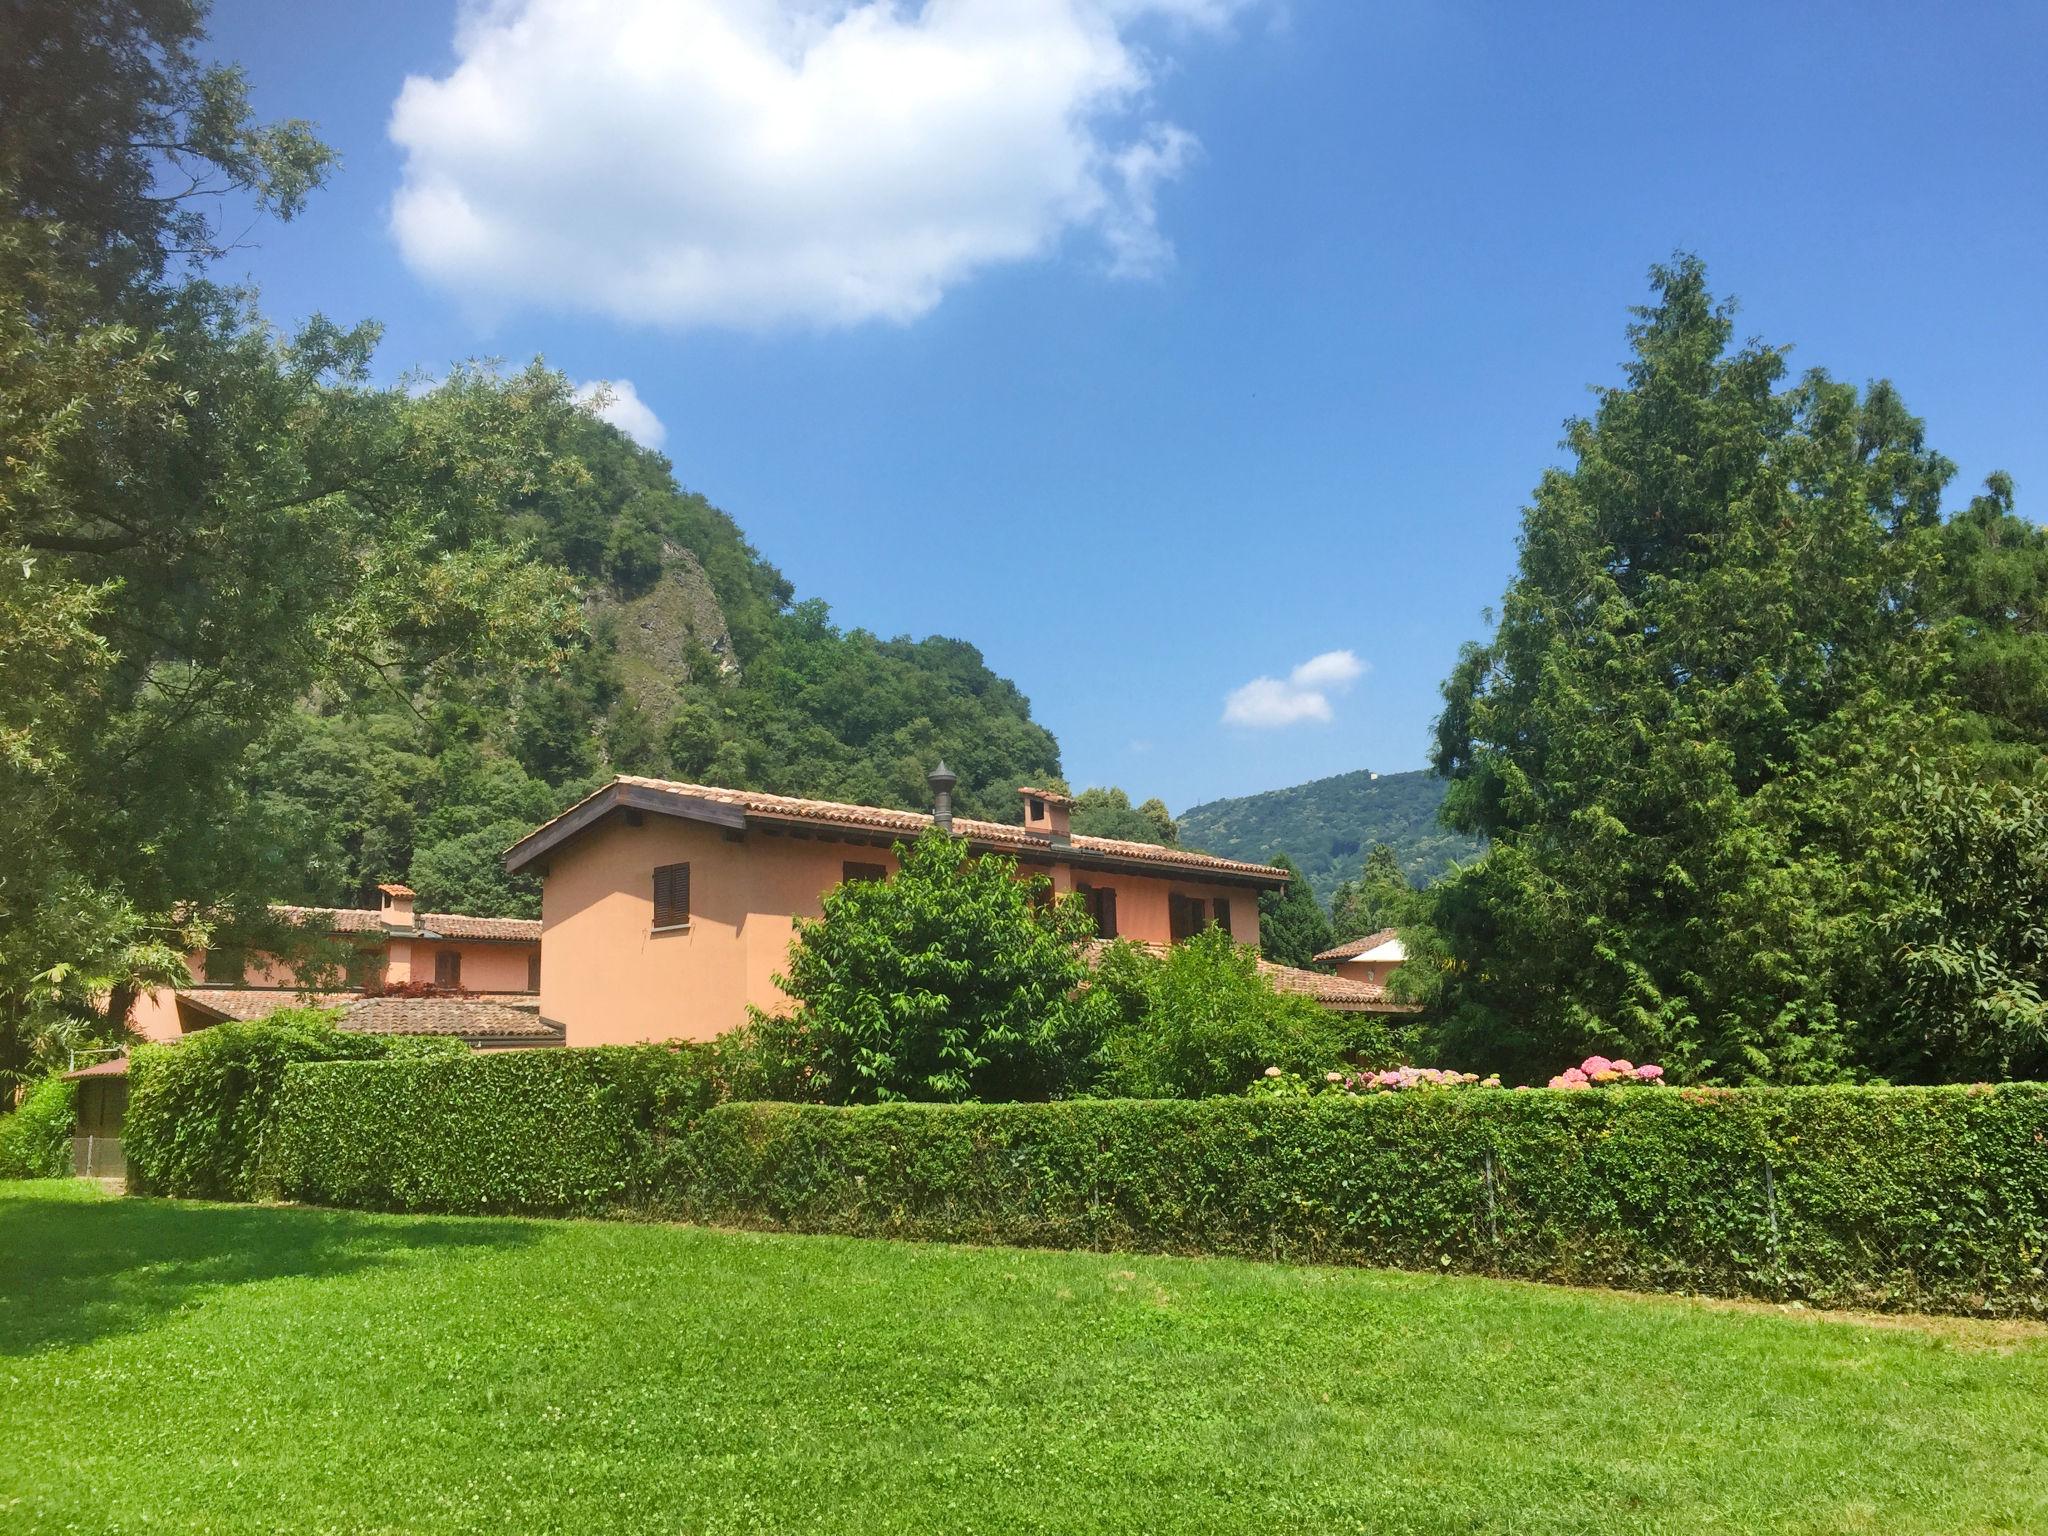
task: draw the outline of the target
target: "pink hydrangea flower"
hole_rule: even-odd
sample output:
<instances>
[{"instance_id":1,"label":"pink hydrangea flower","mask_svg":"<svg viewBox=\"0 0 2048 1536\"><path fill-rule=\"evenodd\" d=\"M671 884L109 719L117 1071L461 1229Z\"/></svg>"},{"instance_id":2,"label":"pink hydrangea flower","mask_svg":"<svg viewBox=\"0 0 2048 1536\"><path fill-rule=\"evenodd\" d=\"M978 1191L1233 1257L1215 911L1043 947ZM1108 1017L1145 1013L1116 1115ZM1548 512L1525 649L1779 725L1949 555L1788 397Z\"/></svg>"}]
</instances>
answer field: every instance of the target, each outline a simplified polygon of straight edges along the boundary
<instances>
[{"instance_id":1,"label":"pink hydrangea flower","mask_svg":"<svg viewBox=\"0 0 2048 1536\"><path fill-rule=\"evenodd\" d=\"M1645 1064L1634 1068L1634 1076L1641 1081L1655 1081L1663 1078L1664 1072L1661 1066L1653 1064Z\"/></svg>"},{"instance_id":2,"label":"pink hydrangea flower","mask_svg":"<svg viewBox=\"0 0 2048 1536\"><path fill-rule=\"evenodd\" d=\"M1276 1066L1270 1066L1264 1070L1264 1076L1271 1078L1276 1078L1282 1075L1282 1069Z\"/></svg>"},{"instance_id":3,"label":"pink hydrangea flower","mask_svg":"<svg viewBox=\"0 0 2048 1536\"><path fill-rule=\"evenodd\" d=\"M1607 1058L1597 1054L1586 1059L1579 1070L1589 1077L1611 1070L1614 1064Z\"/></svg>"},{"instance_id":4,"label":"pink hydrangea flower","mask_svg":"<svg viewBox=\"0 0 2048 1536\"><path fill-rule=\"evenodd\" d=\"M1616 1058L1610 1064L1613 1071L1624 1076L1632 1074L1635 1070L1634 1065L1625 1059Z\"/></svg>"}]
</instances>

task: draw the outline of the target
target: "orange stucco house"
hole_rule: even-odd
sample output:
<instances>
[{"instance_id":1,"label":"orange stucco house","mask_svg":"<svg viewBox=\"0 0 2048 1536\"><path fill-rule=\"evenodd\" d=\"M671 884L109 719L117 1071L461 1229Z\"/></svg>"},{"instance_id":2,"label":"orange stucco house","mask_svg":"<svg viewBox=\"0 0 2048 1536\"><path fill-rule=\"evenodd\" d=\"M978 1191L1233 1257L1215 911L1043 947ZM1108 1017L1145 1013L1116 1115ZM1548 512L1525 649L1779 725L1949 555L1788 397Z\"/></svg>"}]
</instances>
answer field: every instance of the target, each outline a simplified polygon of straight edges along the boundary
<instances>
[{"instance_id":1,"label":"orange stucco house","mask_svg":"<svg viewBox=\"0 0 2048 1536\"><path fill-rule=\"evenodd\" d=\"M444 1033L478 1037L471 1044L559 1044L559 1032L540 1028L532 1010L540 989L541 923L535 920L414 911L414 891L401 884L381 885L378 910L281 906L271 909L278 918L333 934L348 946L347 991L309 992L288 964L271 955L193 954L187 966L200 981L189 987L165 988L139 997L130 1016L131 1027L146 1039L164 1043L227 1018L250 1019L303 1000L344 1009L344 1025L370 1032ZM416 982L432 984L441 1006L397 1006L407 1000L380 995ZM523 1009L528 1029L518 1029L510 1012Z\"/></svg>"},{"instance_id":2,"label":"orange stucco house","mask_svg":"<svg viewBox=\"0 0 2048 1536\"><path fill-rule=\"evenodd\" d=\"M1385 1012L1419 1012L1414 1006L1397 1004L1388 999L1386 984L1392 972L1407 959L1406 951L1396 929L1386 928L1323 951L1314 957L1317 962L1331 966L1333 978L1354 986L1371 995L1379 1006L1374 1010Z\"/></svg>"},{"instance_id":3,"label":"orange stucco house","mask_svg":"<svg viewBox=\"0 0 2048 1536\"><path fill-rule=\"evenodd\" d=\"M1015 856L1025 871L1049 876L1055 891L1082 893L1103 936L1164 945L1216 924L1246 945L1258 944L1258 894L1285 886L1284 870L1179 849L1072 834L1067 796L1026 786L1021 826L951 816L952 775L941 766L931 777L935 807L920 813L636 777L619 777L515 844L505 856L508 871L540 873L543 883L541 1019L562 1028L570 1046L710 1038L744 1023L748 1004L772 1010L788 1001L771 979L785 968L796 917L818 917L824 892L848 879L884 879L897 865L891 849L938 822L978 851ZM1310 993L1331 979L1288 971Z\"/></svg>"}]
</instances>

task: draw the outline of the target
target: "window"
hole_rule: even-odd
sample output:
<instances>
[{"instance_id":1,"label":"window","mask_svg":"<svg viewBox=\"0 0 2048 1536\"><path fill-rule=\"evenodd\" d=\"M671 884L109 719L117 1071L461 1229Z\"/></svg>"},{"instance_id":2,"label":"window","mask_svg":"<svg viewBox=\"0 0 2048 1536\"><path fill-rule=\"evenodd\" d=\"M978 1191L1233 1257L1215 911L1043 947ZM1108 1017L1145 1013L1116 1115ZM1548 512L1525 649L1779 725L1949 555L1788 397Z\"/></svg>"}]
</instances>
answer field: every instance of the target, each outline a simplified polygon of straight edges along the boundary
<instances>
[{"instance_id":1,"label":"window","mask_svg":"<svg viewBox=\"0 0 2048 1536\"><path fill-rule=\"evenodd\" d=\"M1215 898L1211 903L1211 920L1215 926L1222 928L1227 932L1231 930L1231 914L1229 901L1224 898Z\"/></svg>"},{"instance_id":2,"label":"window","mask_svg":"<svg viewBox=\"0 0 2048 1536\"><path fill-rule=\"evenodd\" d=\"M527 992L532 993L540 992L541 954L537 951L528 956L527 979Z\"/></svg>"},{"instance_id":3,"label":"window","mask_svg":"<svg viewBox=\"0 0 2048 1536\"><path fill-rule=\"evenodd\" d=\"M202 964L203 979L209 984L241 985L246 978L247 960L246 951L237 945L218 949L209 949L204 954Z\"/></svg>"},{"instance_id":4,"label":"window","mask_svg":"<svg viewBox=\"0 0 2048 1536\"><path fill-rule=\"evenodd\" d=\"M443 949L435 953L435 985L441 988L456 989L461 987L461 955L459 951Z\"/></svg>"},{"instance_id":5,"label":"window","mask_svg":"<svg viewBox=\"0 0 2048 1536\"><path fill-rule=\"evenodd\" d=\"M657 867L653 873L653 927L657 930L688 927L690 919L690 866L686 862Z\"/></svg>"},{"instance_id":6,"label":"window","mask_svg":"<svg viewBox=\"0 0 2048 1536\"><path fill-rule=\"evenodd\" d=\"M1075 889L1082 896L1093 919L1097 936L1105 941L1118 937L1116 904L1117 893L1114 888L1078 884Z\"/></svg>"},{"instance_id":7,"label":"window","mask_svg":"<svg viewBox=\"0 0 2048 1536\"><path fill-rule=\"evenodd\" d=\"M1205 926L1207 919L1207 902L1172 892L1169 896L1169 924L1171 941L1177 943L1192 936Z\"/></svg>"},{"instance_id":8,"label":"window","mask_svg":"<svg viewBox=\"0 0 2048 1536\"><path fill-rule=\"evenodd\" d=\"M886 881L888 874L886 866L873 863L846 861L843 866L843 883L881 883Z\"/></svg>"}]
</instances>

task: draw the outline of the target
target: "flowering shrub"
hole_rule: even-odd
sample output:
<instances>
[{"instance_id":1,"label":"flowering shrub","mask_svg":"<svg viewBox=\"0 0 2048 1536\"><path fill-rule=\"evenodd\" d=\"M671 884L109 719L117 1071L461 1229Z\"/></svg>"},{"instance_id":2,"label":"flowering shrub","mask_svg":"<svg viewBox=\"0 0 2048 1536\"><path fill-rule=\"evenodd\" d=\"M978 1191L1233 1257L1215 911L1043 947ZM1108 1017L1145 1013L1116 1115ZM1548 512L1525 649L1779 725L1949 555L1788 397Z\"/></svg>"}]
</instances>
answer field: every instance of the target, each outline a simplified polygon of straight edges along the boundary
<instances>
[{"instance_id":1,"label":"flowering shrub","mask_svg":"<svg viewBox=\"0 0 2048 1536\"><path fill-rule=\"evenodd\" d=\"M1502 1085L1497 1074L1482 1079L1476 1074L1407 1066L1381 1071L1363 1070L1326 1072L1319 1077L1295 1073L1273 1065L1247 1090L1252 1096L1268 1098L1306 1098L1327 1093L1357 1096L1396 1091L1477 1086L1498 1088Z\"/></svg>"},{"instance_id":2,"label":"flowering shrub","mask_svg":"<svg viewBox=\"0 0 2048 1536\"><path fill-rule=\"evenodd\" d=\"M1662 1067L1654 1064L1635 1065L1624 1059L1611 1059L1594 1054L1579 1065L1550 1078L1548 1085L1551 1089L1568 1090L1583 1090L1594 1086L1626 1083L1657 1084L1664 1076Z\"/></svg>"}]
</instances>

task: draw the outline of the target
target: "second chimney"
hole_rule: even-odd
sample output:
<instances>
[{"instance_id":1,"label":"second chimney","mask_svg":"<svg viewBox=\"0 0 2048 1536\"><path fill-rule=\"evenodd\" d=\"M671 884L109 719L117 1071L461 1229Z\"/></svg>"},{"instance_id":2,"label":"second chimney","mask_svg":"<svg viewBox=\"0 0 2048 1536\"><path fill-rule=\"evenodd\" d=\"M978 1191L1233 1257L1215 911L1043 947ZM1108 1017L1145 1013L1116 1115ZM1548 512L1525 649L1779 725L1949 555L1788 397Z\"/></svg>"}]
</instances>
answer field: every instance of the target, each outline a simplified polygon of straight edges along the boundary
<instances>
[{"instance_id":1,"label":"second chimney","mask_svg":"<svg viewBox=\"0 0 2048 1536\"><path fill-rule=\"evenodd\" d=\"M415 926L413 903L416 895L413 889L402 884L390 883L378 886L382 897L381 916L386 927L411 929Z\"/></svg>"},{"instance_id":2,"label":"second chimney","mask_svg":"<svg viewBox=\"0 0 2048 1536\"><path fill-rule=\"evenodd\" d=\"M1018 791L1024 802L1024 828L1027 833L1048 838L1054 845L1067 846L1070 841L1071 798L1064 793L1025 786Z\"/></svg>"}]
</instances>

